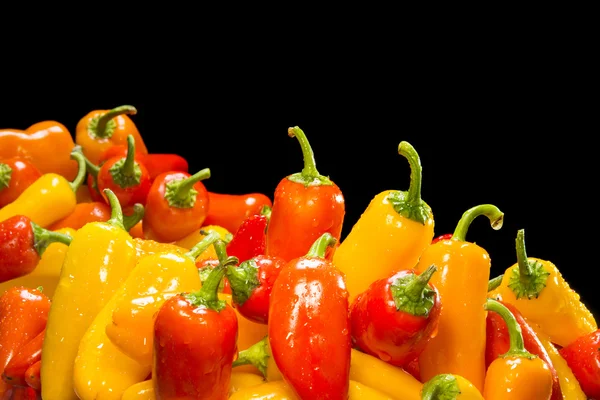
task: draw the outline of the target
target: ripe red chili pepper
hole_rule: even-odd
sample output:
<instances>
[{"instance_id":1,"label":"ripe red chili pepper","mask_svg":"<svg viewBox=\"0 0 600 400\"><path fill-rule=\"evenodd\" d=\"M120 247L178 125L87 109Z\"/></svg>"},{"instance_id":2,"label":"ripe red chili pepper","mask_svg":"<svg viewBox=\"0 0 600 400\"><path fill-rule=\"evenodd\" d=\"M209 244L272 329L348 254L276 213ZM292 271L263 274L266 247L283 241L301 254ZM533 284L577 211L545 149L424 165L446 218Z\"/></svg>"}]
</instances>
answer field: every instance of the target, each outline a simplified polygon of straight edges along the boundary
<instances>
[{"instance_id":1,"label":"ripe red chili pepper","mask_svg":"<svg viewBox=\"0 0 600 400\"><path fill-rule=\"evenodd\" d=\"M218 298L218 288L228 265L236 265L238 260L234 257L227 257L225 243L219 239L214 244L220 262L219 266L213 269L209 277L198 292L179 294L168 299L161 307L156 316L154 328L154 348L155 354L152 374L156 400L189 398L199 399L224 400L228 398L233 361L237 353L237 339L238 325L236 312L227 302Z\"/></svg>"},{"instance_id":2,"label":"ripe red chili pepper","mask_svg":"<svg viewBox=\"0 0 600 400\"><path fill-rule=\"evenodd\" d=\"M316 239L326 232L330 233L339 244L345 212L345 201L341 190L334 182L317 171L313 152L303 131L297 126L288 130L288 136L297 138L302 149L304 161L304 167L302 172L290 175L282 179L276 187L270 221L266 236L266 254L280 257L287 261L300 257L306 253ZM328 249L326 258L331 259L335 248Z\"/></svg>"},{"instance_id":3,"label":"ripe red chili pepper","mask_svg":"<svg viewBox=\"0 0 600 400\"><path fill-rule=\"evenodd\" d=\"M354 342L361 350L393 365L403 367L419 356L427 344L437 333L437 329L441 307L438 290L428 282L436 270L436 266L432 265L420 274L414 270L401 270L386 278L375 281L363 292L357 296L350 308L351 334Z\"/></svg>"},{"instance_id":4,"label":"ripe red chili pepper","mask_svg":"<svg viewBox=\"0 0 600 400\"><path fill-rule=\"evenodd\" d=\"M13 157L0 161L0 208L1 208L17 199L21 193L42 175L41 173L33 163L19 157Z\"/></svg>"},{"instance_id":5,"label":"ripe red chili pepper","mask_svg":"<svg viewBox=\"0 0 600 400\"><path fill-rule=\"evenodd\" d=\"M2 375L2 379L8 384L21 387L27 387L28 385L25 379L26 377L26 371L35 363L41 360L42 347L45 334L45 328L37 335L18 350L7 364Z\"/></svg>"},{"instance_id":6,"label":"ripe red chili pepper","mask_svg":"<svg viewBox=\"0 0 600 400\"><path fill-rule=\"evenodd\" d=\"M37 265L45 249L53 242L59 242L69 245L71 241L71 237L63 233L55 232L42 228L26 216L18 215L1 222L0 223L0 283L19 277L26 275L33 271Z\"/></svg>"},{"instance_id":7,"label":"ripe red chili pepper","mask_svg":"<svg viewBox=\"0 0 600 400\"><path fill-rule=\"evenodd\" d=\"M209 178L211 173L210 169L205 168L192 175L186 172L165 172L156 177L148 193L145 205L145 213L142 226L146 238L162 242L173 242L183 238L197 230L204 224L209 206L209 196L202 180Z\"/></svg>"},{"instance_id":8,"label":"ripe red chili pepper","mask_svg":"<svg viewBox=\"0 0 600 400\"><path fill-rule=\"evenodd\" d=\"M30 366L25 372L25 380L28 386L34 389L38 392L42 391L41 390L41 383L40 374L41 364L41 360L40 360Z\"/></svg>"},{"instance_id":9,"label":"ripe red chili pepper","mask_svg":"<svg viewBox=\"0 0 600 400\"><path fill-rule=\"evenodd\" d=\"M272 200L264 194L260 193L253 193L237 195L238 194L225 194L209 192L209 207L207 216L205 221L205 225L216 225L224 228L234 235L245 219L252 215L259 214L264 206L272 207Z\"/></svg>"},{"instance_id":10,"label":"ripe red chili pepper","mask_svg":"<svg viewBox=\"0 0 600 400\"><path fill-rule=\"evenodd\" d=\"M189 166L187 160L183 157L177 154L159 153L152 153L146 154L136 151L136 158L140 160L148 169L151 179L155 179L159 175L165 172L189 172ZM127 146L123 145L114 145L105 151L100 160L103 161L116 156L124 157L127 153Z\"/></svg>"},{"instance_id":11,"label":"ripe red chili pepper","mask_svg":"<svg viewBox=\"0 0 600 400\"><path fill-rule=\"evenodd\" d=\"M439 241L442 241L451 239L453 235L452 233L448 233L446 234L445 234L438 236L433 239L431 243L433 244Z\"/></svg>"},{"instance_id":12,"label":"ripe red chili pepper","mask_svg":"<svg viewBox=\"0 0 600 400\"><path fill-rule=\"evenodd\" d=\"M562 400L563 397L557 372L545 348L535 332L517 308L512 304L497 300L499 302L511 311L520 327L522 333L525 349L532 354L537 356L546 363L552 375L553 383L551 400ZM493 312L488 312L486 319L486 369L495 360L499 357L508 352L510 345L510 337L508 328L504 319L499 313Z\"/></svg>"},{"instance_id":13,"label":"ripe red chili pepper","mask_svg":"<svg viewBox=\"0 0 600 400\"><path fill-rule=\"evenodd\" d=\"M245 219L227 246L227 251L229 255L237 257L241 263L256 256L265 254L266 238L266 230L270 218L271 208L265 204L260 213L252 215Z\"/></svg>"},{"instance_id":14,"label":"ripe red chili pepper","mask_svg":"<svg viewBox=\"0 0 600 400\"><path fill-rule=\"evenodd\" d=\"M206 258L199 260L195 263L199 273L200 281L204 284L210 275L213 269L219 265L220 263L218 259L210 258ZM220 293L231 294L231 289L229 281L226 277L223 277L219 286L218 290Z\"/></svg>"},{"instance_id":15,"label":"ripe red chili pepper","mask_svg":"<svg viewBox=\"0 0 600 400\"><path fill-rule=\"evenodd\" d=\"M72 213L51 225L48 229L54 231L65 228L71 228L77 230L89 222L104 222L109 220L111 215L111 207L102 200L100 201L82 203L78 203Z\"/></svg>"},{"instance_id":16,"label":"ripe red chili pepper","mask_svg":"<svg viewBox=\"0 0 600 400\"><path fill-rule=\"evenodd\" d=\"M284 378L293 388L299 398L316 400L323 399L348 399L351 346L348 295L343 275L330 261L325 258L326 249L335 245L336 239L329 233L324 233L310 248L305 256L290 260L282 270L272 289L269 313L268 333L273 357Z\"/></svg>"},{"instance_id":17,"label":"ripe red chili pepper","mask_svg":"<svg viewBox=\"0 0 600 400\"><path fill-rule=\"evenodd\" d=\"M23 346L45 329L50 307L50 299L38 289L31 289L20 286L14 287L4 292L0 297L0 371L3 371L19 348ZM10 386L5 383L4 380L0 380L0 396L4 395Z\"/></svg>"},{"instance_id":18,"label":"ripe red chili pepper","mask_svg":"<svg viewBox=\"0 0 600 400\"><path fill-rule=\"evenodd\" d=\"M226 276L231 288L233 305L241 315L250 320L258 323L267 324L268 320L269 309L271 292L276 279L282 269L286 264L285 260L278 257L258 255L243 262L238 266L230 266L226 271Z\"/></svg>"},{"instance_id":19,"label":"ripe red chili pepper","mask_svg":"<svg viewBox=\"0 0 600 400\"><path fill-rule=\"evenodd\" d=\"M582 390L589 399L600 399L600 329L585 335L581 336L571 343L559 350L560 355L565 359L579 383Z\"/></svg>"}]
</instances>

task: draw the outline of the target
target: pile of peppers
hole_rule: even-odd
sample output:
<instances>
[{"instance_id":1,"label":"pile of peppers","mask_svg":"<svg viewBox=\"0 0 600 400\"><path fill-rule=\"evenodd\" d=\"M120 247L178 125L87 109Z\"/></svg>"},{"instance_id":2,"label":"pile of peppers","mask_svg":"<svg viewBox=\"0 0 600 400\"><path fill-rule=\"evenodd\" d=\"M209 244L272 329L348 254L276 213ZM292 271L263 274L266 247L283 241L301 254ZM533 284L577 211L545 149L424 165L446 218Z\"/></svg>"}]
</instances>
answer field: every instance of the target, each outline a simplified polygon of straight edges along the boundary
<instances>
[{"instance_id":1,"label":"pile of peppers","mask_svg":"<svg viewBox=\"0 0 600 400\"><path fill-rule=\"evenodd\" d=\"M504 213L492 203L466 207L453 232L435 236L433 209L421 198L422 170L419 154L409 142L401 141L397 151L410 165L409 189L378 192L342 241L345 207L344 193L330 177L320 174L306 134L297 125L286 132L300 144L304 168L281 178L272 195L261 193L233 194L209 192L205 184L212 177L209 166L192 172L181 155L150 152L134 121L136 107L125 105L109 110L94 110L81 118L73 133L57 121L43 121L23 130L1 129L0 139L0 399L88 400L261 399L323 400L450 400L454 399L575 400L600 399L600 333L593 315L552 262L526 254L524 229L515 233L515 263L500 276L491 277L491 254L466 236L475 218L486 217L494 231L502 227Z\"/></svg>"}]
</instances>

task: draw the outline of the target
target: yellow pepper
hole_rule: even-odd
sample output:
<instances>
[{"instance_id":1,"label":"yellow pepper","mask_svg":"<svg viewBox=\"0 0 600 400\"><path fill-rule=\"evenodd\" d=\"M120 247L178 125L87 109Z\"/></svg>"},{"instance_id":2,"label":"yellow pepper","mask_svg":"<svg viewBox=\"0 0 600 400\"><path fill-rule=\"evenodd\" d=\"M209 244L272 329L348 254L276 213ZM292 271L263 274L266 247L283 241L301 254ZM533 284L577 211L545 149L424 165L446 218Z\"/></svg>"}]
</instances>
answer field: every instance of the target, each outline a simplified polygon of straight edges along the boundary
<instances>
[{"instance_id":1,"label":"yellow pepper","mask_svg":"<svg viewBox=\"0 0 600 400\"><path fill-rule=\"evenodd\" d=\"M265 382L263 377L254 373L244 372L237 372L232 372L230 382L230 389L229 394L230 396L234 393L239 391L243 389L259 385Z\"/></svg>"},{"instance_id":2,"label":"yellow pepper","mask_svg":"<svg viewBox=\"0 0 600 400\"><path fill-rule=\"evenodd\" d=\"M221 240L228 242L231 240L231 233L226 229L220 226L216 225L208 225L201 228L201 230L196 231L177 241L173 243L180 247L187 249L191 249L197 243L202 240L205 235L201 232L212 231L217 232L219 235ZM208 249L198 256L197 261L208 259L218 259L215 249L212 244Z\"/></svg>"},{"instance_id":3,"label":"yellow pepper","mask_svg":"<svg viewBox=\"0 0 600 400\"><path fill-rule=\"evenodd\" d=\"M473 384L463 377L459 375L447 374L438 374L423 384L422 395L422 400L484 400L484 398L478 389Z\"/></svg>"},{"instance_id":4,"label":"yellow pepper","mask_svg":"<svg viewBox=\"0 0 600 400\"><path fill-rule=\"evenodd\" d=\"M0 295L10 288L17 286L24 286L30 288L36 288L41 286L45 295L52 299L56 287L58 283L61 269L68 247L65 243L55 242L49 245L43 253L35 269L30 273L24 276L0 283ZM75 230L71 228L65 228L55 231L67 235L72 238L75 234Z\"/></svg>"},{"instance_id":5,"label":"yellow pepper","mask_svg":"<svg viewBox=\"0 0 600 400\"><path fill-rule=\"evenodd\" d=\"M300 400L295 394L292 388L284 380L268 382L257 385L244 388L232 394L228 400L248 400L252 399L259 400ZM358 382L350 380L349 387L348 400L392 400L397 399L381 393ZM405 400L401 396L399 399ZM389 383L394 385L395 383Z\"/></svg>"},{"instance_id":6,"label":"yellow pepper","mask_svg":"<svg viewBox=\"0 0 600 400\"><path fill-rule=\"evenodd\" d=\"M164 243L155 241L150 239L134 238L134 242L138 253L138 257L140 258L147 255L155 254L165 252L170 252L182 254L186 253L189 249L185 248L169 243Z\"/></svg>"},{"instance_id":7,"label":"yellow pepper","mask_svg":"<svg viewBox=\"0 0 600 400\"><path fill-rule=\"evenodd\" d=\"M515 305L525 318L539 325L542 331L550 337L551 341L561 346L566 346L579 337L597 330L597 324L591 312L580 299L579 294L574 291L565 280L559 270L552 262L527 256L524 239L524 230L520 229L517 234L516 244L517 256L517 263L507 269L503 275L501 285L490 293L490 297L501 299L505 302Z\"/></svg>"},{"instance_id":8,"label":"yellow pepper","mask_svg":"<svg viewBox=\"0 0 600 400\"><path fill-rule=\"evenodd\" d=\"M132 385L124 391L121 400L155 400L155 394L153 385L153 381L150 379Z\"/></svg>"},{"instance_id":9,"label":"yellow pepper","mask_svg":"<svg viewBox=\"0 0 600 400\"><path fill-rule=\"evenodd\" d=\"M106 222L94 222L86 224L75 233L66 254L59 280L49 312L42 352L44 360L41 369L42 396L44 400L78 400L74 390L73 379L74 363L81 339L96 316L129 275L136 263L136 251L133 240L123 226L123 214L118 200L112 191L106 190L111 206L111 218Z\"/></svg>"},{"instance_id":10,"label":"yellow pepper","mask_svg":"<svg viewBox=\"0 0 600 400\"><path fill-rule=\"evenodd\" d=\"M67 216L74 210L77 203L76 198L76 191L86 177L86 165L81 154L74 152L70 156L78 161L79 168L78 173L75 179L71 182L67 181L63 176L53 173L47 173L41 176L28 187L13 201L0 209L0 222L17 215L23 215L28 217L34 222L40 226L45 228Z\"/></svg>"},{"instance_id":11,"label":"yellow pepper","mask_svg":"<svg viewBox=\"0 0 600 400\"><path fill-rule=\"evenodd\" d=\"M415 266L421 254L432 241L434 232L434 219L430 207L421 199L421 181L422 171L420 159L414 148L406 142L400 142L398 153L407 158L411 168L410 185L408 191L386 190L375 196L348 235L341 243L334 253L333 262L346 276L346 284L350 298L350 302L376 280L384 278L394 271L411 268Z\"/></svg>"}]
</instances>

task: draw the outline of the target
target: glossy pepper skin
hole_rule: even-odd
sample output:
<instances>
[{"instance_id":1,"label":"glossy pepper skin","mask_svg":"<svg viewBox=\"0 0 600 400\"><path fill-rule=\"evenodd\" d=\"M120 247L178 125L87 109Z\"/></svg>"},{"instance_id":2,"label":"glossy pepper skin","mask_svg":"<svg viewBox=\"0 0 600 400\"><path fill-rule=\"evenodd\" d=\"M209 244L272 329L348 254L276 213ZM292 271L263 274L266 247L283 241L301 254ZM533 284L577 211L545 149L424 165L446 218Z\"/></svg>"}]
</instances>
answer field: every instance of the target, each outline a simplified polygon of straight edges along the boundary
<instances>
[{"instance_id":1,"label":"glossy pepper skin","mask_svg":"<svg viewBox=\"0 0 600 400\"><path fill-rule=\"evenodd\" d=\"M41 380L40 376L41 364L41 359L30 366L25 372L25 381L29 387L34 389L38 394L41 390Z\"/></svg>"},{"instance_id":2,"label":"glossy pepper skin","mask_svg":"<svg viewBox=\"0 0 600 400\"><path fill-rule=\"evenodd\" d=\"M551 398L553 385L552 374L546 362L525 350L521 328L510 310L494 299L486 299L485 308L490 312L496 312L504 319L509 331L510 341L509 350L491 363L486 372L483 395L486 400L547 400Z\"/></svg>"},{"instance_id":3,"label":"glossy pepper skin","mask_svg":"<svg viewBox=\"0 0 600 400\"><path fill-rule=\"evenodd\" d=\"M13 157L5 160L0 160L0 208L1 208L17 199L21 193L42 175L40 171L30 162L23 158L19 157Z\"/></svg>"},{"instance_id":4,"label":"glossy pepper skin","mask_svg":"<svg viewBox=\"0 0 600 400\"><path fill-rule=\"evenodd\" d=\"M348 296L343 276L331 262L325 258L326 249L335 245L336 239L329 233L324 233L312 245L305 256L290 260L280 273L272 289L270 302L268 331L272 355L284 378L292 386L299 398L322 399L347 399L351 352L351 345Z\"/></svg>"},{"instance_id":5,"label":"glossy pepper skin","mask_svg":"<svg viewBox=\"0 0 600 400\"><path fill-rule=\"evenodd\" d=\"M439 319L437 335L429 341L419 357L419 367L422 379L426 381L440 374L460 375L469 381L482 393L485 373L486 312L482 305L486 302L491 263L490 257L487 251L474 243L467 242L465 238L470 225L477 216L484 215L490 220L492 228L497 230L502 227L504 214L494 205L484 204L472 208L464 212L456 227L451 239L443 240L429 246L423 253L416 267L421 272L433 264L438 268L438 272L433 275L430 282L438 290L442 307Z\"/></svg>"},{"instance_id":6,"label":"glossy pepper skin","mask_svg":"<svg viewBox=\"0 0 600 400\"><path fill-rule=\"evenodd\" d=\"M75 144L69 130L62 124L56 121L42 121L32 125L25 130L7 129L0 129L0 160L15 157L19 157L32 163L43 174L54 174L62 176L67 180L74 180L78 171L77 163L70 158L70 154Z\"/></svg>"},{"instance_id":7,"label":"glossy pepper skin","mask_svg":"<svg viewBox=\"0 0 600 400\"><path fill-rule=\"evenodd\" d=\"M75 143L81 146L84 154L93 164L99 164L102 156L104 152L114 145L126 145L128 135L132 135L136 143L137 151L143 154L147 154L148 150L135 124L129 116L137 114L137 109L129 105L123 105L110 110L93 110L80 119L76 125L75 134Z\"/></svg>"},{"instance_id":8,"label":"glossy pepper skin","mask_svg":"<svg viewBox=\"0 0 600 400\"><path fill-rule=\"evenodd\" d=\"M388 278L376 281L370 285L368 289L357 297L350 308L351 333L354 345L367 353L375 356L393 365L403 367L419 356L431 338L436 336L438 322L441 306L437 289L427 283L437 268L433 265L419 275L413 270L403 270L393 274Z\"/></svg>"},{"instance_id":9,"label":"glossy pepper skin","mask_svg":"<svg viewBox=\"0 0 600 400\"><path fill-rule=\"evenodd\" d=\"M314 155L304 132L298 126L288 129L288 136L297 138L302 150L304 161L304 167L301 172L293 174L283 178L276 187L269 225L266 236L266 255L276 256L288 261L304 256L315 241L325 233L331 234L336 240L336 246L327 250L327 258L330 259L339 243L345 212L345 199L340 189L332 180L320 174L316 169Z\"/></svg>"},{"instance_id":10,"label":"glossy pepper skin","mask_svg":"<svg viewBox=\"0 0 600 400\"><path fill-rule=\"evenodd\" d=\"M559 350L560 355L565 359L580 384L583 391L590 399L600 399L600 330L595 331L582 336Z\"/></svg>"},{"instance_id":11,"label":"glossy pepper skin","mask_svg":"<svg viewBox=\"0 0 600 400\"><path fill-rule=\"evenodd\" d=\"M43 342L45 335L45 328L41 332L31 339L18 350L7 364L2 375L2 379L6 383L14 386L27 387L28 385L26 381L26 372L31 366L41 360L41 355Z\"/></svg>"},{"instance_id":12,"label":"glossy pepper skin","mask_svg":"<svg viewBox=\"0 0 600 400\"><path fill-rule=\"evenodd\" d=\"M115 195L107 189L112 212L110 221L104 222L95 222L87 224L75 233L67 251L56 290L53 297L42 351L43 359L41 374L42 396L45 400L78 400L74 387L73 377L75 360L81 339L96 316L125 280L136 264L137 254L133 240L124 228L121 208Z\"/></svg>"},{"instance_id":13,"label":"glossy pepper skin","mask_svg":"<svg viewBox=\"0 0 600 400\"><path fill-rule=\"evenodd\" d=\"M162 242L175 242L200 229L204 224L209 206L209 199L207 190L202 181L209 178L211 173L210 168L205 168L192 175L186 172L166 172L156 177L150 188L145 205L146 210L142 226L145 237Z\"/></svg>"},{"instance_id":14,"label":"glossy pepper skin","mask_svg":"<svg viewBox=\"0 0 600 400\"><path fill-rule=\"evenodd\" d=\"M227 246L227 253L236 257L242 262L249 260L256 256L265 254L266 242L266 231L270 217L271 212L271 208L265 205L261 210L260 214L254 214L245 219L240 226Z\"/></svg>"},{"instance_id":15,"label":"glossy pepper skin","mask_svg":"<svg viewBox=\"0 0 600 400\"><path fill-rule=\"evenodd\" d=\"M421 400L425 400L484 400L484 398L478 389L473 384L463 377L459 375L447 374L440 374L433 377L423 384Z\"/></svg>"},{"instance_id":16,"label":"glossy pepper skin","mask_svg":"<svg viewBox=\"0 0 600 400\"><path fill-rule=\"evenodd\" d=\"M419 156L411 144L404 141L399 144L398 152L407 159L411 168L410 185L407 191L387 190L376 195L334 254L333 262L346 276L346 281L351 302L373 282L382 279L399 270L414 268L421 254L431 242L434 234L434 218L430 206L421 199L421 185L422 169Z\"/></svg>"},{"instance_id":17,"label":"glossy pepper skin","mask_svg":"<svg viewBox=\"0 0 600 400\"><path fill-rule=\"evenodd\" d=\"M244 220L253 215L259 214L264 206L272 207L272 201L268 196L262 193L230 194L217 193L208 191L210 205L205 222L206 225L217 225L223 227L234 235Z\"/></svg>"},{"instance_id":18,"label":"glossy pepper skin","mask_svg":"<svg viewBox=\"0 0 600 400\"><path fill-rule=\"evenodd\" d=\"M548 353L536 333L522 315L518 309L509 303L505 303L500 301L513 315L520 327L523 338L524 345L526 350L539 358L546 363L552 375L553 383L551 400L562 400L563 396L559 380L558 374ZM493 312L488 312L486 322L487 341L486 342L486 368L499 357L507 352L510 346L510 335L506 323L500 314Z\"/></svg>"},{"instance_id":19,"label":"glossy pepper skin","mask_svg":"<svg viewBox=\"0 0 600 400\"><path fill-rule=\"evenodd\" d=\"M4 370L13 357L21 347L34 338L46 328L50 305L50 299L46 296L38 289L33 289L22 287L14 287L0 295L0 370ZM0 380L0 396L3 396L9 390L10 386L6 384L4 380Z\"/></svg>"},{"instance_id":20,"label":"glossy pepper skin","mask_svg":"<svg viewBox=\"0 0 600 400\"><path fill-rule=\"evenodd\" d=\"M49 229L54 231L65 228L71 228L77 230L79 229L89 222L107 222L110 218L111 211L109 205L103 201L101 202L96 202L78 203L69 215L49 226Z\"/></svg>"},{"instance_id":21,"label":"glossy pepper skin","mask_svg":"<svg viewBox=\"0 0 600 400\"><path fill-rule=\"evenodd\" d=\"M232 367L232 363L237 352L236 342L238 329L237 315L231 306L218 298L218 287L228 265L235 265L239 261L226 255L225 244L220 240L216 240L215 245L221 264L212 271L210 276L199 291L190 293L182 293L172 297L163 304L157 314L154 326L154 361L152 373L156 398L158 400L190 398L199 399L224 400L228 398Z\"/></svg>"},{"instance_id":22,"label":"glossy pepper skin","mask_svg":"<svg viewBox=\"0 0 600 400\"><path fill-rule=\"evenodd\" d=\"M136 157L145 165L149 172L151 179L153 180L160 174L171 171L184 172L189 172L189 166L187 160L181 156L176 154L167 154L155 153L143 154L136 150ZM101 162L113 157L118 156L124 157L127 153L127 145L114 145L105 151L99 162Z\"/></svg>"},{"instance_id":23,"label":"glossy pepper skin","mask_svg":"<svg viewBox=\"0 0 600 400\"><path fill-rule=\"evenodd\" d=\"M21 387L13 387L6 392L2 398L2 400L41 400L38 394L35 390L30 387L25 388Z\"/></svg>"},{"instance_id":24,"label":"glossy pepper skin","mask_svg":"<svg viewBox=\"0 0 600 400\"><path fill-rule=\"evenodd\" d=\"M47 173L43 175L23 191L17 199L0 209L0 222L16 215L23 215L28 217L41 227L46 228L53 223L69 215L74 209L76 205L76 192L78 188L82 183L85 177L86 167L85 163L81 155L77 153L72 153L72 157L78 161L79 169L78 173L75 179L71 182L62 176L54 173Z\"/></svg>"},{"instance_id":25,"label":"glossy pepper skin","mask_svg":"<svg viewBox=\"0 0 600 400\"><path fill-rule=\"evenodd\" d=\"M518 231L516 240L517 262L505 271L500 285L497 289L490 293L490 297L499 297L505 302L515 305L527 319L540 325L541 329L548 334L553 342L564 347L583 335L591 333L597 329L597 324L591 312L580 299L579 294L573 290L565 280L556 265L549 261L527 256L524 238L524 229Z\"/></svg>"}]
</instances>

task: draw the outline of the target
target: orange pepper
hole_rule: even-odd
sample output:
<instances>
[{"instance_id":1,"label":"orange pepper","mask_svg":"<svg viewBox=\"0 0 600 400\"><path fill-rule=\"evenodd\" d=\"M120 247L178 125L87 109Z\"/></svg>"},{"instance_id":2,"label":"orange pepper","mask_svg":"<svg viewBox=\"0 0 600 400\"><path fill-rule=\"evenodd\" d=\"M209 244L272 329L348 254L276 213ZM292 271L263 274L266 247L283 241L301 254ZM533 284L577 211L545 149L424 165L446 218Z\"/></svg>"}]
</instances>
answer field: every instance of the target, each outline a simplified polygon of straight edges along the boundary
<instances>
[{"instance_id":1,"label":"orange pepper","mask_svg":"<svg viewBox=\"0 0 600 400\"><path fill-rule=\"evenodd\" d=\"M78 163L71 159L71 152L75 146L70 131L62 124L55 121L41 121L24 130L6 129L0 129L0 159L15 157L20 157L29 161L38 168L42 174L53 173L63 176L66 180L73 180L78 173Z\"/></svg>"},{"instance_id":2,"label":"orange pepper","mask_svg":"<svg viewBox=\"0 0 600 400\"><path fill-rule=\"evenodd\" d=\"M416 269L421 273L433 264L438 268L438 272L432 276L430 283L438 289L442 308L440 315L437 335L429 341L419 358L421 378L426 381L440 374L450 374L459 375L470 381L481 393L483 390L485 374L486 312L483 306L486 302L491 263L489 255L486 250L475 244L464 241L467 231L474 218L480 215L485 215L490 219L492 228L497 229L501 228L504 214L494 205L484 204L469 209L462 216L451 238L438 241L428 247L421 256Z\"/></svg>"},{"instance_id":3,"label":"orange pepper","mask_svg":"<svg viewBox=\"0 0 600 400\"><path fill-rule=\"evenodd\" d=\"M127 105L123 105L110 110L93 110L79 120L76 126L75 137L75 141L77 145L81 146L84 156L94 165L100 165L103 154L114 145L126 145L128 135L133 135L136 146L136 151L142 154L148 154L147 148L135 124L127 114L132 115L138 113L135 107Z\"/></svg>"},{"instance_id":4,"label":"orange pepper","mask_svg":"<svg viewBox=\"0 0 600 400\"><path fill-rule=\"evenodd\" d=\"M87 223L96 221L103 222L108 221L110 218L111 210L109 205L103 202L91 202L89 203L78 203L69 215L51 225L48 229L54 231L64 228L71 228L77 230Z\"/></svg>"},{"instance_id":5,"label":"orange pepper","mask_svg":"<svg viewBox=\"0 0 600 400\"><path fill-rule=\"evenodd\" d=\"M89 187L88 188L87 184L83 184L78 187L78 188L76 192L76 199L77 203L83 203L95 201L92 198Z\"/></svg>"},{"instance_id":6,"label":"orange pepper","mask_svg":"<svg viewBox=\"0 0 600 400\"><path fill-rule=\"evenodd\" d=\"M143 221L140 221L132 227L129 231L130 235L134 238L145 239L145 237L143 233L142 222Z\"/></svg>"}]
</instances>

